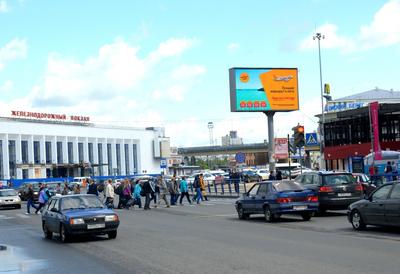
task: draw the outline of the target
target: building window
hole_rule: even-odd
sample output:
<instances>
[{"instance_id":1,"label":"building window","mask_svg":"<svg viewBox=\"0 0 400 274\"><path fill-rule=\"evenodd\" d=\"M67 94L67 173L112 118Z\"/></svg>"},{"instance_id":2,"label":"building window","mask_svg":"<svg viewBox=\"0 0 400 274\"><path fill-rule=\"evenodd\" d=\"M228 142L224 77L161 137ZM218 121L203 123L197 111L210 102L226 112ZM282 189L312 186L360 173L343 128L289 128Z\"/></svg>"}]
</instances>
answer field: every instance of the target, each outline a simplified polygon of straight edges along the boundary
<instances>
[{"instance_id":1,"label":"building window","mask_svg":"<svg viewBox=\"0 0 400 274\"><path fill-rule=\"evenodd\" d=\"M29 176L29 170L27 169L22 169L22 177L23 179L27 179Z\"/></svg>"},{"instance_id":2,"label":"building window","mask_svg":"<svg viewBox=\"0 0 400 274\"><path fill-rule=\"evenodd\" d=\"M98 143L98 155L99 171L99 175L102 176L103 176L103 157L102 144L100 143Z\"/></svg>"},{"instance_id":3,"label":"building window","mask_svg":"<svg viewBox=\"0 0 400 274\"><path fill-rule=\"evenodd\" d=\"M21 141L21 156L22 164L28 164L28 141Z\"/></svg>"},{"instance_id":4,"label":"building window","mask_svg":"<svg viewBox=\"0 0 400 274\"><path fill-rule=\"evenodd\" d=\"M126 166L125 170L126 170L125 174L128 175L130 174L130 170L129 155L129 145L127 144L124 145L125 157L125 168Z\"/></svg>"},{"instance_id":5,"label":"building window","mask_svg":"<svg viewBox=\"0 0 400 274\"><path fill-rule=\"evenodd\" d=\"M68 142L67 144L68 152L68 163L71 164L73 163L73 155L74 157L73 150L73 144L72 142Z\"/></svg>"},{"instance_id":6,"label":"building window","mask_svg":"<svg viewBox=\"0 0 400 274\"><path fill-rule=\"evenodd\" d=\"M92 165L94 161L93 147L93 143L88 143L88 149L89 161Z\"/></svg>"},{"instance_id":7,"label":"building window","mask_svg":"<svg viewBox=\"0 0 400 274\"><path fill-rule=\"evenodd\" d=\"M117 171L117 175L121 175L121 155L120 155L121 153L120 144L116 144L116 155Z\"/></svg>"},{"instance_id":8,"label":"building window","mask_svg":"<svg viewBox=\"0 0 400 274\"><path fill-rule=\"evenodd\" d=\"M78 159L79 163L82 163L84 160L83 145L83 143L78 143Z\"/></svg>"},{"instance_id":9,"label":"building window","mask_svg":"<svg viewBox=\"0 0 400 274\"><path fill-rule=\"evenodd\" d=\"M39 141L35 141L33 142L34 152L34 162L35 164L39 164L40 162L40 143Z\"/></svg>"},{"instance_id":10,"label":"building window","mask_svg":"<svg viewBox=\"0 0 400 274\"><path fill-rule=\"evenodd\" d=\"M52 161L52 147L51 142L47 141L46 143L45 141L46 158L46 164L50 164Z\"/></svg>"},{"instance_id":11,"label":"building window","mask_svg":"<svg viewBox=\"0 0 400 274\"><path fill-rule=\"evenodd\" d=\"M16 176L16 144L15 140L9 140L8 148L9 152L9 162L10 178L15 178Z\"/></svg>"},{"instance_id":12,"label":"building window","mask_svg":"<svg viewBox=\"0 0 400 274\"><path fill-rule=\"evenodd\" d=\"M112 155L111 144L107 144L107 152L108 168L108 175L115 175L113 174L112 165Z\"/></svg>"},{"instance_id":13,"label":"building window","mask_svg":"<svg viewBox=\"0 0 400 274\"><path fill-rule=\"evenodd\" d=\"M135 144L133 144L133 165L134 163L133 171L134 173L138 173L137 157L137 145Z\"/></svg>"},{"instance_id":14,"label":"building window","mask_svg":"<svg viewBox=\"0 0 400 274\"><path fill-rule=\"evenodd\" d=\"M57 163L60 164L64 163L63 158L63 143L61 142L57 142Z\"/></svg>"}]
</instances>

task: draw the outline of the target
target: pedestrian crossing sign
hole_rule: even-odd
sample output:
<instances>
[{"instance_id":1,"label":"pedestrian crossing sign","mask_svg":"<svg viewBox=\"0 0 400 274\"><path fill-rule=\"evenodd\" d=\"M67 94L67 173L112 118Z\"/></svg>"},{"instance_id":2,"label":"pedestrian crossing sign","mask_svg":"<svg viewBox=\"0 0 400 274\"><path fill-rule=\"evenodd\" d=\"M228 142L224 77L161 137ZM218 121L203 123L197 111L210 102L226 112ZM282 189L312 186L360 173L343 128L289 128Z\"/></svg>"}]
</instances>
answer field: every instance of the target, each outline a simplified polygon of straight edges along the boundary
<instances>
[{"instance_id":1,"label":"pedestrian crossing sign","mask_svg":"<svg viewBox=\"0 0 400 274\"><path fill-rule=\"evenodd\" d=\"M317 137L317 133L306 133L306 146L318 146L319 144Z\"/></svg>"}]
</instances>

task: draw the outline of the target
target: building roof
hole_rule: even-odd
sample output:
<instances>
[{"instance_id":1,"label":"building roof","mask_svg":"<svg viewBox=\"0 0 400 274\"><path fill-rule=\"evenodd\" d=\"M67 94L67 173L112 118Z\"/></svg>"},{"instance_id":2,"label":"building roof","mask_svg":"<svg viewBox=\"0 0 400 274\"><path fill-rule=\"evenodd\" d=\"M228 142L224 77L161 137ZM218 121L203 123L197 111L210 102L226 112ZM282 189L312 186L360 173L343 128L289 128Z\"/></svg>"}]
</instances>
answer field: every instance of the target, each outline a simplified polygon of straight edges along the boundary
<instances>
[{"instance_id":1,"label":"building roof","mask_svg":"<svg viewBox=\"0 0 400 274\"><path fill-rule=\"evenodd\" d=\"M377 88L363 92L340 98L333 101L374 101L395 100L400 100L400 91L387 90Z\"/></svg>"}]
</instances>

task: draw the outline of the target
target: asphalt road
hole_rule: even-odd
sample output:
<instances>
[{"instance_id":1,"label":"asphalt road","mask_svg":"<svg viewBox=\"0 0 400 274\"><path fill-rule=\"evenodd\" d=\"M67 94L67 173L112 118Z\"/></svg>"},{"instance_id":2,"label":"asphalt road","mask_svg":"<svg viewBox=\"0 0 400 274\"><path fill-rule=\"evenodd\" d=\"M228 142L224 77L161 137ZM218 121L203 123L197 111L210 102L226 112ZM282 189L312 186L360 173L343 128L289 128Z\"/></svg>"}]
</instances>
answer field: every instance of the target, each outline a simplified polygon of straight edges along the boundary
<instances>
[{"instance_id":1,"label":"asphalt road","mask_svg":"<svg viewBox=\"0 0 400 274\"><path fill-rule=\"evenodd\" d=\"M137 209L131 210L116 210L120 217L121 223L116 240L110 240L101 236L77 239L67 244L61 244L56 235L53 240L44 240L40 226L40 215L24 215L24 210L0 210L0 244L7 245L8 251L0 251L0 272L15 273L178 273L324 273L341 273L345 274L362 273L389 273L398 274L400 267L400 233L399 229L371 228L365 232L353 231L343 212L331 213L323 217L314 217L309 223L291 216L273 224L264 223L262 216L245 221L238 220L233 205L234 200L222 199L208 202L201 205L154 209L147 211Z\"/></svg>"}]
</instances>

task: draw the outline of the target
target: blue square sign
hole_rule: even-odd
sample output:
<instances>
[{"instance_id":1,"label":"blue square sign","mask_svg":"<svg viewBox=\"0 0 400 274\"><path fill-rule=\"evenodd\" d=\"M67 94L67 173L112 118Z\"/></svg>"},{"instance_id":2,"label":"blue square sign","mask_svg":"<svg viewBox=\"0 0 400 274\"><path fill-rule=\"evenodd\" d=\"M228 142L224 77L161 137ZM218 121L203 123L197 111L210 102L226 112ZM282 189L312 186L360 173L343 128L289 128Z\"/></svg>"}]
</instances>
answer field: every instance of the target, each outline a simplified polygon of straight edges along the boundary
<instances>
[{"instance_id":1,"label":"blue square sign","mask_svg":"<svg viewBox=\"0 0 400 274\"><path fill-rule=\"evenodd\" d=\"M317 133L306 133L306 141L305 145L308 146L319 146L319 142L317 138Z\"/></svg>"}]
</instances>

